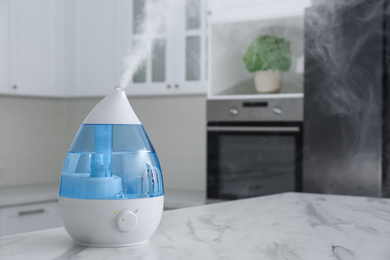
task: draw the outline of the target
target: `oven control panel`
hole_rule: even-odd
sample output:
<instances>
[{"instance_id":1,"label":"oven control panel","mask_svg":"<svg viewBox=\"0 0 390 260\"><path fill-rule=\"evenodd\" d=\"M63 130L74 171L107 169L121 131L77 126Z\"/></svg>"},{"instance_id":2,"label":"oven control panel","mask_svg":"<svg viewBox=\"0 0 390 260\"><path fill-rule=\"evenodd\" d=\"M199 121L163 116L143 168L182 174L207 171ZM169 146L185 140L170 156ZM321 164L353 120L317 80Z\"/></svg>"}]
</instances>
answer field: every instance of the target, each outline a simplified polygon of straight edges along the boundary
<instances>
[{"instance_id":1,"label":"oven control panel","mask_svg":"<svg viewBox=\"0 0 390 260\"><path fill-rule=\"evenodd\" d=\"M303 121L303 97L293 97L295 98L272 99L263 99L241 100L237 99L209 100L207 102L207 119L209 122L244 121L285 122L298 122Z\"/></svg>"}]
</instances>

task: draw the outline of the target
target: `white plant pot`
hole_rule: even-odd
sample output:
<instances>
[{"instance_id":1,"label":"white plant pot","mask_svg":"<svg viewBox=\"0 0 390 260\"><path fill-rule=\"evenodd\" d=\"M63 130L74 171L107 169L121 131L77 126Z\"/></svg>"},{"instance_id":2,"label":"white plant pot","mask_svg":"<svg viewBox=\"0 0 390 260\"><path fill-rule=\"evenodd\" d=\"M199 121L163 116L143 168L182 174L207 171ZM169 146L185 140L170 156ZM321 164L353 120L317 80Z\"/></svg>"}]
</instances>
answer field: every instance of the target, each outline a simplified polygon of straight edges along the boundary
<instances>
[{"instance_id":1,"label":"white plant pot","mask_svg":"<svg viewBox=\"0 0 390 260\"><path fill-rule=\"evenodd\" d=\"M277 93L280 91L281 85L281 78L282 74L281 71L275 70L276 71L270 70L266 71L257 71L254 76L254 82L258 93Z\"/></svg>"}]
</instances>

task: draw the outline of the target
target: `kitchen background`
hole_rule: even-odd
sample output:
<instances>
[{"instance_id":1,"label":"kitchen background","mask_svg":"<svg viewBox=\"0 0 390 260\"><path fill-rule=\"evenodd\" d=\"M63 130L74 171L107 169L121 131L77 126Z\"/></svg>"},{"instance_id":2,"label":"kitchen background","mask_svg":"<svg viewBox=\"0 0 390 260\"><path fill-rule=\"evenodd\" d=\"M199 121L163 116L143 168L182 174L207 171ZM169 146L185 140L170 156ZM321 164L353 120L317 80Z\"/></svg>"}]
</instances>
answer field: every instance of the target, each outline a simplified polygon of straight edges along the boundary
<instances>
[{"instance_id":1,"label":"kitchen background","mask_svg":"<svg viewBox=\"0 0 390 260\"><path fill-rule=\"evenodd\" d=\"M156 43L126 89L131 105L146 129L160 160L164 178L166 209L204 204L212 199L235 199L291 191L298 191L373 196L384 196L388 175L384 150L388 142L381 130L387 128L386 113L385 80L382 67L388 48L383 40L388 37L382 27L384 17L382 4L365 4L363 0L349 1L299 0L176 0L168 11L162 12L165 22L150 35ZM94 106L120 82L123 59L143 36L139 26L145 19L145 0L0 0L0 236L61 225L57 207L58 184L65 156L82 122ZM269 47L269 39L280 48L273 57L282 57L285 66L265 69L278 72L264 78L261 69L251 69L255 50ZM335 19L341 17L360 25L364 30L350 30L351 25ZM356 85L369 92L355 95ZM365 119L363 127L354 127L361 119ZM354 49L348 48L356 39L360 39ZM287 62L280 53L289 56ZM267 85L275 89L261 89ZM363 104L367 106L354 106L350 104ZM333 32L330 37L323 32ZM359 19L366 16L374 19Z\"/></svg>"},{"instance_id":2,"label":"kitchen background","mask_svg":"<svg viewBox=\"0 0 390 260\"><path fill-rule=\"evenodd\" d=\"M123 58L130 48L133 40L139 37L138 24L142 23L145 1L103 0L71 1L53 0L0 0L0 188L0 235L6 235L62 225L57 204L58 186L64 158L82 122L94 106L118 84L122 71ZM164 175L166 208L177 208L205 203L206 176L206 131L206 52L206 8L205 1L177 1L175 21L169 29L157 32L155 36L160 42L153 50L153 55L146 60L146 68L141 68L134 78L127 91L131 104L144 126L158 154Z\"/></svg>"}]
</instances>

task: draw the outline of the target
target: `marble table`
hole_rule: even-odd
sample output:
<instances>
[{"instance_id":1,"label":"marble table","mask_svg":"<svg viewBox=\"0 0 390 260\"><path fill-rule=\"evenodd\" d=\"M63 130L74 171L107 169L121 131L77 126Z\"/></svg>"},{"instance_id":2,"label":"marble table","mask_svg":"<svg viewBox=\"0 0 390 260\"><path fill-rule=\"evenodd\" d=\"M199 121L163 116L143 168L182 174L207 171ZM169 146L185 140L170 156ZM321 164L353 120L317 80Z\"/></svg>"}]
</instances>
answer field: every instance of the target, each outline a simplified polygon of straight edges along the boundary
<instances>
[{"instance_id":1,"label":"marble table","mask_svg":"<svg viewBox=\"0 0 390 260\"><path fill-rule=\"evenodd\" d=\"M224 259L289 259L328 260L332 259L345 260L361 259L376 260L390 260L390 200L373 198L295 193L286 193L275 195L168 211L164 212L160 226L148 243L140 246L119 248L95 248L81 246L74 244L63 228L53 229L0 238L0 260L23 259L35 260L54 259L58 260L69 259Z\"/></svg>"}]
</instances>

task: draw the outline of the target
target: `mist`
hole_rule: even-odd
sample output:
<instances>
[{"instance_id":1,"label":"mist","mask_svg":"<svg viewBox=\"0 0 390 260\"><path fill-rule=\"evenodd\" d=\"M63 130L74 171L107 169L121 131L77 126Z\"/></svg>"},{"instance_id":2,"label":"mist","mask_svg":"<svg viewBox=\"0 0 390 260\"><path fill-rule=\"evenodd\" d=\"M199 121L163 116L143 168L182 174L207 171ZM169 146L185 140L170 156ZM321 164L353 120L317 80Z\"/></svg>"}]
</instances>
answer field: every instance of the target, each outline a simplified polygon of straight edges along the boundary
<instances>
[{"instance_id":1,"label":"mist","mask_svg":"<svg viewBox=\"0 0 390 260\"><path fill-rule=\"evenodd\" d=\"M171 31L173 22L172 17L174 17L177 12L177 0L164 1L154 0L146 1L141 17L144 19L136 21L136 26L135 24L137 34L133 35L132 43L127 54L123 59L123 68L124 70L120 79L119 86L122 88L126 88L134 75L142 66L148 57L151 57L154 46L160 44L160 41L156 39L158 34L162 33L167 34Z\"/></svg>"},{"instance_id":2,"label":"mist","mask_svg":"<svg viewBox=\"0 0 390 260\"><path fill-rule=\"evenodd\" d=\"M380 196L374 190L381 182L380 178L382 151L382 115L383 57L384 42L383 29L384 5L383 1L356 0L352 1L334 1L314 1L314 7L307 10L305 22L305 74L310 76L305 76L305 116L304 165L308 180L307 187L312 186L315 190L330 193L354 194Z\"/></svg>"}]
</instances>

